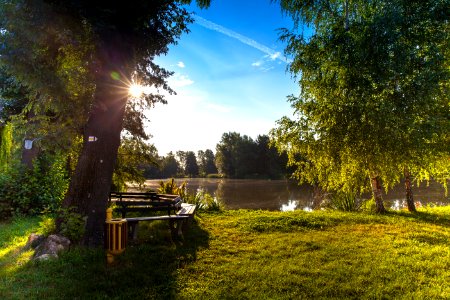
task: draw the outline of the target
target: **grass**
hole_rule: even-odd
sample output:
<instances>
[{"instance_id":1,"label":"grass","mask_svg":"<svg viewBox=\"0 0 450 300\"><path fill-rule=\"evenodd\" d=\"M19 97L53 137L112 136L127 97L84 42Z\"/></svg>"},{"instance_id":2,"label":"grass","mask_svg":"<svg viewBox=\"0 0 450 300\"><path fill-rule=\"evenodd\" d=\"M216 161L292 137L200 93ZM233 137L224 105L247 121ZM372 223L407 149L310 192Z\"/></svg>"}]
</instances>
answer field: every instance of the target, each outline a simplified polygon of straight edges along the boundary
<instances>
[{"instance_id":1,"label":"grass","mask_svg":"<svg viewBox=\"0 0 450 300\"><path fill-rule=\"evenodd\" d=\"M40 262L27 261L33 251L21 251L28 234L39 227L39 218L21 219L0 225L0 299L125 299L130 298L153 299L397 299L450 299L450 207L423 210L416 214L397 212L380 215L360 213L326 212L303 212L227 211L219 213L199 213L184 242L173 242L164 222L148 223L140 229L139 242L130 245L111 267L106 265L104 251L74 248L62 255L60 259Z\"/></svg>"}]
</instances>

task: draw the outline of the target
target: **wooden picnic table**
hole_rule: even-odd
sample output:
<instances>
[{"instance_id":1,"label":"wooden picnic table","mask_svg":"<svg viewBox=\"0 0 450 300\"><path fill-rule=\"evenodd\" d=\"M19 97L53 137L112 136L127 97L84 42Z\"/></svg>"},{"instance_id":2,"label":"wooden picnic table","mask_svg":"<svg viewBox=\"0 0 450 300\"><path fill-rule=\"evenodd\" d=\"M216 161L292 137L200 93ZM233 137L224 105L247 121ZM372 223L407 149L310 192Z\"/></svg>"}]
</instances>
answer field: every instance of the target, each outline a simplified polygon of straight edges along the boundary
<instances>
[{"instance_id":1,"label":"wooden picnic table","mask_svg":"<svg viewBox=\"0 0 450 300\"><path fill-rule=\"evenodd\" d=\"M128 233L131 238L136 239L137 235L138 223L144 221L165 220L169 220L169 226L174 237L182 237L183 231L186 231L190 220L193 218L197 206L191 204L183 203L183 199L179 195L164 194L160 194L153 192L147 192L143 193L135 192L111 192L109 198L110 204L115 204L116 206L115 210L121 212L122 218L126 220L128 225ZM137 212L151 214L146 216L132 217L125 217L130 212ZM167 214L161 215L153 215L157 212L167 212Z\"/></svg>"}]
</instances>

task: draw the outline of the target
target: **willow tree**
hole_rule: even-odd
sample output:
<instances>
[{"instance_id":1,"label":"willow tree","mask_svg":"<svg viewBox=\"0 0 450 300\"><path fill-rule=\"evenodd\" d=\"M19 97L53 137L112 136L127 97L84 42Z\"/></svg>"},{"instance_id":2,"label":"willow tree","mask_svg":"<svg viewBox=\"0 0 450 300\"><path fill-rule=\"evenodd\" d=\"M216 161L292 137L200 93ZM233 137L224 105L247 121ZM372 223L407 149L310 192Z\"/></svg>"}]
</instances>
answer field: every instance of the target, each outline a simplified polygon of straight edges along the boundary
<instances>
[{"instance_id":1,"label":"willow tree","mask_svg":"<svg viewBox=\"0 0 450 300\"><path fill-rule=\"evenodd\" d=\"M177 38L187 30L187 24L192 21L188 13L180 4L192 1L157 0L153 1L51 1L3 0L1 4L0 21L2 43L0 60L9 73L29 87L36 99L35 104L45 116L45 108L51 107L52 118L58 118L74 125L83 137L83 145L63 206L74 207L86 220L83 244L92 246L103 245L103 225L114 165L117 155L122 129L127 126L139 134L143 134L142 127L144 117L142 108L164 99L160 94L150 94L135 102L128 101L128 89L131 82L149 85L172 92L165 80L171 73L155 64L153 60L156 56L168 53L168 45L175 43ZM209 4L209 0L198 0L199 6L204 7Z\"/></svg>"},{"instance_id":2,"label":"willow tree","mask_svg":"<svg viewBox=\"0 0 450 300\"><path fill-rule=\"evenodd\" d=\"M301 91L298 97L289 97L295 112L295 120L285 117L278 121L278 127L272 131L272 136L280 149L287 150L291 164L297 166L296 174L300 180L316 183L329 190L364 191L370 185L376 202L378 212L385 211L381 191L382 182L388 188L399 181L403 170L408 166L425 167L422 163L448 153L448 81L449 77L448 58L449 35L448 14L449 1L352 1L348 0L328 1L302 1L280 0L284 12L292 17L296 26L292 31L285 29L280 37L288 42L286 53L294 56L289 70L298 78ZM305 24L313 28L313 33L310 37L303 34L302 28Z\"/></svg>"}]
</instances>

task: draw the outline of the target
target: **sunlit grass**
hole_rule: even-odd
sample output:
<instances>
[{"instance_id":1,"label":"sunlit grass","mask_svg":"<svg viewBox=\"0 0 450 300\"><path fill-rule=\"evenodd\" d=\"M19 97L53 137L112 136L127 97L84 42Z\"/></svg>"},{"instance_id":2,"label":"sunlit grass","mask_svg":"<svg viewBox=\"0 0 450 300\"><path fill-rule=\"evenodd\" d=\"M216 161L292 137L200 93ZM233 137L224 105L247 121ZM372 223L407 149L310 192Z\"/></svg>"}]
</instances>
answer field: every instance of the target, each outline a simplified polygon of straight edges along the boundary
<instances>
[{"instance_id":1,"label":"sunlit grass","mask_svg":"<svg viewBox=\"0 0 450 300\"><path fill-rule=\"evenodd\" d=\"M214 221L207 219L202 223L210 234L210 248L198 254L198 261L191 267L180 271L179 289L186 299L202 298L207 299L262 297L271 299L314 298L446 298L450 296L450 255L449 251L450 231L446 225L450 218L441 219L437 216L427 216L438 224L423 222L422 218L405 217L394 214L386 216L340 213L295 213L285 214L262 212L229 212L214 217Z\"/></svg>"},{"instance_id":2,"label":"sunlit grass","mask_svg":"<svg viewBox=\"0 0 450 300\"><path fill-rule=\"evenodd\" d=\"M287 213L260 211L230 211L198 214L184 241L173 242L165 222L150 223L140 228L139 242L129 244L125 253L118 257L114 265L106 266L104 251L73 248L56 260L28 262L31 251L20 250L30 232L37 229L39 220L23 221L0 225L0 243L1 247L0 266L0 299L97 299L101 298L124 299L130 298L149 299L316 299L320 298L353 299L450 299L450 208L423 209L418 213L398 212L381 215L335 212L291 212Z\"/></svg>"},{"instance_id":3,"label":"sunlit grass","mask_svg":"<svg viewBox=\"0 0 450 300\"><path fill-rule=\"evenodd\" d=\"M19 265L28 260L25 258L31 254L26 251L24 253L23 249L30 233L38 231L38 226L39 218L17 218L13 222L0 224L0 267L1 265L0 271L13 268L9 265Z\"/></svg>"}]
</instances>

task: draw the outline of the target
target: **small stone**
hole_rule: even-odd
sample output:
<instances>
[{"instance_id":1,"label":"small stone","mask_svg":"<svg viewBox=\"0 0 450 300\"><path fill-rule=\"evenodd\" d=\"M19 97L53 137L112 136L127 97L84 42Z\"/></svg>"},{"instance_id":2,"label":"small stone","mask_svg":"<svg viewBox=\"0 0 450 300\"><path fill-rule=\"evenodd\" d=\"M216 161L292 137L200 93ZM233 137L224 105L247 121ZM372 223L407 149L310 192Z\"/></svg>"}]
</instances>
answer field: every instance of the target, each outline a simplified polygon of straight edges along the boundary
<instances>
[{"instance_id":1,"label":"small stone","mask_svg":"<svg viewBox=\"0 0 450 300\"><path fill-rule=\"evenodd\" d=\"M53 258L57 258L59 257L55 254L43 254L43 255L36 257L35 260L45 261Z\"/></svg>"}]
</instances>

